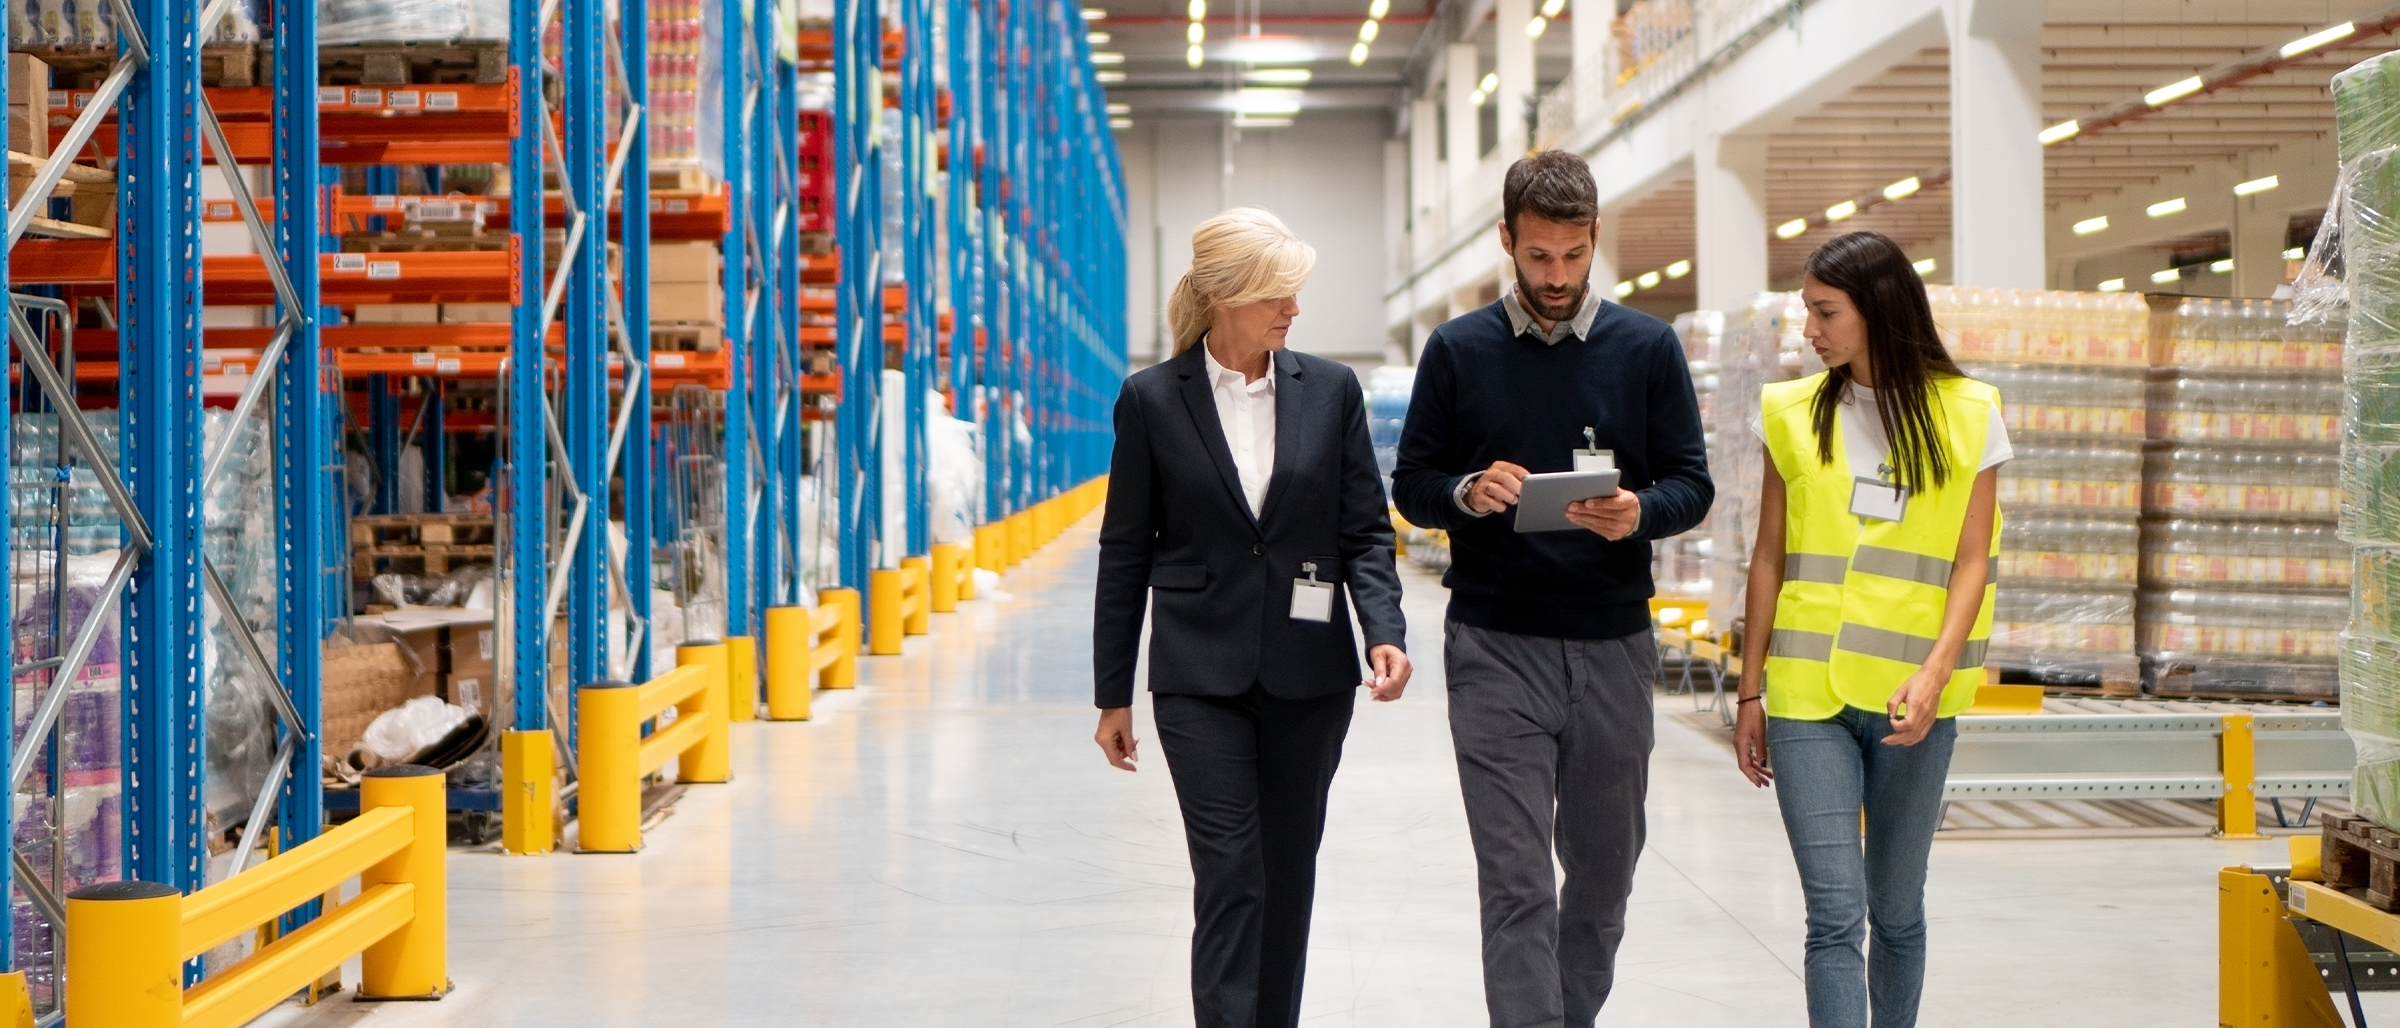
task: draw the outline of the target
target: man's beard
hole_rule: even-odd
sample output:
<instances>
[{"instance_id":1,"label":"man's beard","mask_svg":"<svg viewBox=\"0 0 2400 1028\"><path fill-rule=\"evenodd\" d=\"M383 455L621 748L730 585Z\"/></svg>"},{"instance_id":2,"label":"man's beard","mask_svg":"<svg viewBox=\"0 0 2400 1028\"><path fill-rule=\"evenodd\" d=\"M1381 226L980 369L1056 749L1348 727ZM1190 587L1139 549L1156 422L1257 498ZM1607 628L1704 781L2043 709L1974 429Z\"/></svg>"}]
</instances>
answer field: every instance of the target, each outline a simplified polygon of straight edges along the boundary
<instances>
[{"instance_id":1,"label":"man's beard","mask_svg":"<svg viewBox=\"0 0 2400 1028\"><path fill-rule=\"evenodd\" d=\"M1521 271L1517 283L1520 298L1537 317L1553 323L1571 320L1578 313L1590 287L1588 278L1557 302L1551 302L1550 297L1527 286Z\"/></svg>"}]
</instances>

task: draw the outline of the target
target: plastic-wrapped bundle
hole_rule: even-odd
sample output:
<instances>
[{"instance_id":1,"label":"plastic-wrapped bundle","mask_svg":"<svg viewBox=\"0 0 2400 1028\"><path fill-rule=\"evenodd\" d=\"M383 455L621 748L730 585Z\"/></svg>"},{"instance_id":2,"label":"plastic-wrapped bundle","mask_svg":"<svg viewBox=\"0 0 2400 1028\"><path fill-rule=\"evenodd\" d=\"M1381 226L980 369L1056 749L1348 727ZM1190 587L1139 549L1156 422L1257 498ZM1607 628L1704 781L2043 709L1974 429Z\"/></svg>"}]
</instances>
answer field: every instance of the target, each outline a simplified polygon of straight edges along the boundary
<instances>
[{"instance_id":1,"label":"plastic-wrapped bundle","mask_svg":"<svg viewBox=\"0 0 2400 1028\"><path fill-rule=\"evenodd\" d=\"M2171 327L2159 341L2156 366L2187 372L2230 374L2334 374L2342 368L2343 342L2340 332L2313 325L2296 325L2291 322L2291 305L2277 301L2192 299L2182 302L2174 313Z\"/></svg>"},{"instance_id":2,"label":"plastic-wrapped bundle","mask_svg":"<svg viewBox=\"0 0 2400 1028\"><path fill-rule=\"evenodd\" d=\"M1710 514L1711 534L1708 561L1711 582L1710 609L1717 622L1728 625L1743 614L1747 573L1759 514L1758 500L1764 474L1764 452L1751 433L1750 422L1757 417L1762 385L1792 379L1823 369L1800 335L1805 316L1794 293L1761 293L1746 310L1726 314L1716 362L1718 384L1708 433L1715 442L1709 453L1711 475L1716 487L1716 502Z\"/></svg>"},{"instance_id":3,"label":"plastic-wrapped bundle","mask_svg":"<svg viewBox=\"0 0 2400 1028\"><path fill-rule=\"evenodd\" d=\"M506 40L510 32L508 0L318 0L318 41L323 44L406 41Z\"/></svg>"},{"instance_id":4,"label":"plastic-wrapped bundle","mask_svg":"<svg viewBox=\"0 0 2400 1028\"><path fill-rule=\"evenodd\" d=\"M2350 801L2361 815L2387 827L2400 822L2400 643L2386 637L2350 633L2341 638L2340 672L2343 725L2350 735L2357 755Z\"/></svg>"},{"instance_id":5,"label":"plastic-wrapped bundle","mask_svg":"<svg viewBox=\"0 0 2400 1028\"><path fill-rule=\"evenodd\" d=\"M2130 369L2084 368L2025 365L1969 365L1969 375L2001 391L2004 422L2014 440L2030 435L2142 438L2145 424L2144 382L2140 372Z\"/></svg>"},{"instance_id":6,"label":"plastic-wrapped bundle","mask_svg":"<svg viewBox=\"0 0 2400 1028\"><path fill-rule=\"evenodd\" d=\"M2400 57L2387 52L2361 62L2335 75L2331 82L2338 140L2337 149L2340 161L2346 164L2363 153L2400 144Z\"/></svg>"},{"instance_id":7,"label":"plastic-wrapped bundle","mask_svg":"<svg viewBox=\"0 0 2400 1028\"><path fill-rule=\"evenodd\" d=\"M2338 594L2305 594L2203 590L2174 590L2144 594L2138 614L2141 653L2152 666L2152 691L2161 695L2205 695L2302 698L2333 695L2336 690L2335 661L2340 652L2340 636L2349 616L2349 598Z\"/></svg>"},{"instance_id":8,"label":"plastic-wrapped bundle","mask_svg":"<svg viewBox=\"0 0 2400 1028\"><path fill-rule=\"evenodd\" d=\"M2332 518L2340 511L2339 455L2329 452L2283 448L2240 448L2175 444L2154 450L2144 468L2145 507L2158 514L2210 516L2289 516L2301 518Z\"/></svg>"},{"instance_id":9,"label":"plastic-wrapped bundle","mask_svg":"<svg viewBox=\"0 0 2400 1028\"><path fill-rule=\"evenodd\" d=\"M2216 376L2182 375L2153 382L2149 419L2151 438L2167 440L2215 440L2236 442L2329 444L2338 442L2343 390L2341 380L2323 376Z\"/></svg>"},{"instance_id":10,"label":"plastic-wrapped bundle","mask_svg":"<svg viewBox=\"0 0 2400 1028\"><path fill-rule=\"evenodd\" d=\"M2329 591L2349 588L2352 576L2351 548L2339 538L2331 524L2320 522L2262 522L2196 519L2154 521L2144 527L2142 578L2166 588L2294 588Z\"/></svg>"},{"instance_id":11,"label":"plastic-wrapped bundle","mask_svg":"<svg viewBox=\"0 0 2400 1028\"><path fill-rule=\"evenodd\" d=\"M2400 149L2388 146L2362 155L2346 165L2341 193L2341 242L2343 253L2343 278L2349 301L2348 337L2352 346L2400 346Z\"/></svg>"},{"instance_id":12,"label":"plastic-wrapped bundle","mask_svg":"<svg viewBox=\"0 0 2400 1028\"><path fill-rule=\"evenodd\" d=\"M2116 294L2034 291L1932 286L1926 292L1953 359L1970 365L2029 364L2086 367L2139 367L2146 363L2148 351L2148 310L2141 297Z\"/></svg>"}]
</instances>

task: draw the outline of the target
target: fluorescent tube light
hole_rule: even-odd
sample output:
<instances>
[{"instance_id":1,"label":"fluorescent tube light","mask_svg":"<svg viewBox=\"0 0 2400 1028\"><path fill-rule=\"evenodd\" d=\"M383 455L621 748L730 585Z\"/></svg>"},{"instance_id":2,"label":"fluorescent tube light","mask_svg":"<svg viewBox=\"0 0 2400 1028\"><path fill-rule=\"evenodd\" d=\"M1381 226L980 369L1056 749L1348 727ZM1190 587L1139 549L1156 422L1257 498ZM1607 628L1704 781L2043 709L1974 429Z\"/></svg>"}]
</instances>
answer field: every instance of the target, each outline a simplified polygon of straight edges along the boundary
<instances>
[{"instance_id":1,"label":"fluorescent tube light","mask_svg":"<svg viewBox=\"0 0 2400 1028\"><path fill-rule=\"evenodd\" d=\"M1642 273L1636 280L1637 285L1644 290L1657 286L1661 280L1661 273L1656 271Z\"/></svg>"},{"instance_id":2,"label":"fluorescent tube light","mask_svg":"<svg viewBox=\"0 0 2400 1028\"><path fill-rule=\"evenodd\" d=\"M1614 293L1620 299L1631 295L1637 289L1632 281L1619 281L1614 287Z\"/></svg>"},{"instance_id":3,"label":"fluorescent tube light","mask_svg":"<svg viewBox=\"0 0 2400 1028\"><path fill-rule=\"evenodd\" d=\"M2239 183L2234 186L2232 192L2238 197L2244 197L2279 188L2279 176L2270 175L2264 177Z\"/></svg>"},{"instance_id":4,"label":"fluorescent tube light","mask_svg":"<svg viewBox=\"0 0 2400 1028\"><path fill-rule=\"evenodd\" d=\"M2145 103L2151 107L2160 107L2199 91L2204 85L2203 79L2197 75L2156 88L2144 95Z\"/></svg>"},{"instance_id":5,"label":"fluorescent tube light","mask_svg":"<svg viewBox=\"0 0 2400 1028\"><path fill-rule=\"evenodd\" d=\"M1545 0L1540 9L1540 13L1546 18L1555 19L1565 10L1566 0Z\"/></svg>"},{"instance_id":6,"label":"fluorescent tube light","mask_svg":"<svg viewBox=\"0 0 2400 1028\"><path fill-rule=\"evenodd\" d=\"M1370 19L1363 21L1358 31L1358 38L1360 42L1373 43L1378 36L1380 24L1377 20Z\"/></svg>"},{"instance_id":7,"label":"fluorescent tube light","mask_svg":"<svg viewBox=\"0 0 2400 1028\"><path fill-rule=\"evenodd\" d=\"M1129 114L1131 109L1129 104L1119 103L1110 103L1105 106L1106 113L1112 116L1119 116Z\"/></svg>"},{"instance_id":8,"label":"fluorescent tube light","mask_svg":"<svg viewBox=\"0 0 2400 1028\"><path fill-rule=\"evenodd\" d=\"M1087 22L1105 20L1108 16L1108 12L1104 9L1093 7L1085 7L1081 9L1081 17Z\"/></svg>"},{"instance_id":9,"label":"fluorescent tube light","mask_svg":"<svg viewBox=\"0 0 2400 1028\"><path fill-rule=\"evenodd\" d=\"M2288 59L2350 37L2355 33L2355 23L2345 22L2284 44L2279 51L2281 56Z\"/></svg>"},{"instance_id":10,"label":"fluorescent tube light","mask_svg":"<svg viewBox=\"0 0 2400 1028\"><path fill-rule=\"evenodd\" d=\"M2214 261L2209 264L2209 269L2211 273L2222 274L2229 273L2234 270L2235 263L2231 258Z\"/></svg>"},{"instance_id":11,"label":"fluorescent tube light","mask_svg":"<svg viewBox=\"0 0 2400 1028\"><path fill-rule=\"evenodd\" d=\"M1891 184L1882 190L1882 194L1887 200L1896 201L1912 196L1921 190L1922 186L1920 179L1913 176Z\"/></svg>"},{"instance_id":12,"label":"fluorescent tube light","mask_svg":"<svg viewBox=\"0 0 2400 1028\"><path fill-rule=\"evenodd\" d=\"M1205 19L1207 12L1207 5L1206 0L1189 0L1187 7L1187 18L1192 21L1201 21Z\"/></svg>"},{"instance_id":13,"label":"fluorescent tube light","mask_svg":"<svg viewBox=\"0 0 2400 1028\"><path fill-rule=\"evenodd\" d=\"M1364 64L1370 54L1368 44L1361 42L1353 45L1349 55L1349 63L1355 66Z\"/></svg>"},{"instance_id":14,"label":"fluorescent tube light","mask_svg":"<svg viewBox=\"0 0 2400 1028\"><path fill-rule=\"evenodd\" d=\"M1194 68L1200 67L1204 60L1204 49L1198 45L1192 45L1187 48L1185 57L1187 66Z\"/></svg>"},{"instance_id":15,"label":"fluorescent tube light","mask_svg":"<svg viewBox=\"0 0 2400 1028\"><path fill-rule=\"evenodd\" d=\"M1087 44L1094 46L1106 45L1113 39L1110 33L1098 31L1087 32Z\"/></svg>"},{"instance_id":16,"label":"fluorescent tube light","mask_svg":"<svg viewBox=\"0 0 2400 1028\"><path fill-rule=\"evenodd\" d=\"M1289 127L1293 122L1293 118L1286 116L1257 116L1237 114L1233 123L1235 128L1266 128Z\"/></svg>"},{"instance_id":17,"label":"fluorescent tube light","mask_svg":"<svg viewBox=\"0 0 2400 1028\"><path fill-rule=\"evenodd\" d=\"M1105 84L1121 83L1127 80L1124 72L1103 70L1096 72L1095 77L1098 82Z\"/></svg>"},{"instance_id":18,"label":"fluorescent tube light","mask_svg":"<svg viewBox=\"0 0 2400 1028\"><path fill-rule=\"evenodd\" d=\"M1090 55L1094 65L1120 65L1126 60L1122 52L1095 52Z\"/></svg>"},{"instance_id":19,"label":"fluorescent tube light","mask_svg":"<svg viewBox=\"0 0 2400 1028\"><path fill-rule=\"evenodd\" d=\"M1113 130L1130 129L1133 125L1131 118L1112 118L1109 122L1109 126Z\"/></svg>"},{"instance_id":20,"label":"fluorescent tube light","mask_svg":"<svg viewBox=\"0 0 2400 1028\"><path fill-rule=\"evenodd\" d=\"M1664 269L1665 277L1671 280L1682 278L1689 274L1692 269L1692 261L1685 259L1671 263Z\"/></svg>"},{"instance_id":21,"label":"fluorescent tube light","mask_svg":"<svg viewBox=\"0 0 2400 1028\"><path fill-rule=\"evenodd\" d=\"M1295 89L1263 88L1243 88L1235 92L1231 106L1237 113L1251 115L1291 115L1301 110L1303 93Z\"/></svg>"},{"instance_id":22,"label":"fluorescent tube light","mask_svg":"<svg viewBox=\"0 0 2400 1028\"><path fill-rule=\"evenodd\" d=\"M2167 216L2183 212L2187 209L2186 198L2179 197L2152 204L2145 209L2149 217L2155 218Z\"/></svg>"},{"instance_id":23,"label":"fluorescent tube light","mask_svg":"<svg viewBox=\"0 0 2400 1028\"><path fill-rule=\"evenodd\" d=\"M1537 15L1528 22L1525 31L1528 38L1538 38L1544 34L1548 23L1547 19Z\"/></svg>"},{"instance_id":24,"label":"fluorescent tube light","mask_svg":"<svg viewBox=\"0 0 2400 1028\"><path fill-rule=\"evenodd\" d=\"M1787 240L1795 237L1807 231L1809 222L1804 218L1791 220L1778 226L1775 232L1777 238Z\"/></svg>"},{"instance_id":25,"label":"fluorescent tube light","mask_svg":"<svg viewBox=\"0 0 2400 1028\"><path fill-rule=\"evenodd\" d=\"M1186 35L1188 44L1196 45L1202 43L1206 37L1205 22L1193 21L1188 23Z\"/></svg>"},{"instance_id":26,"label":"fluorescent tube light","mask_svg":"<svg viewBox=\"0 0 2400 1028\"><path fill-rule=\"evenodd\" d=\"M2037 139L2042 145L2047 146L2075 137L2080 131L2079 120L2069 120L2046 128L2037 134Z\"/></svg>"},{"instance_id":27,"label":"fluorescent tube light","mask_svg":"<svg viewBox=\"0 0 2400 1028\"><path fill-rule=\"evenodd\" d=\"M2304 260L2306 257L2306 247L2293 247L2287 249L2282 252L2283 259L2287 260Z\"/></svg>"},{"instance_id":28,"label":"fluorescent tube light","mask_svg":"<svg viewBox=\"0 0 2400 1028\"><path fill-rule=\"evenodd\" d=\"M2178 282L2182 276L2181 268L2171 268L2155 272L2149 278L2155 284L2168 284Z\"/></svg>"},{"instance_id":29,"label":"fluorescent tube light","mask_svg":"<svg viewBox=\"0 0 2400 1028\"><path fill-rule=\"evenodd\" d=\"M1380 20L1388 14L1390 6L1390 0L1373 0L1370 6L1369 17Z\"/></svg>"},{"instance_id":30,"label":"fluorescent tube light","mask_svg":"<svg viewBox=\"0 0 2400 1028\"><path fill-rule=\"evenodd\" d=\"M1845 200L1828 208L1825 213L1828 222L1839 222L1847 219L1855 214L1859 210L1855 201Z\"/></svg>"},{"instance_id":31,"label":"fluorescent tube light","mask_svg":"<svg viewBox=\"0 0 2400 1028\"><path fill-rule=\"evenodd\" d=\"M1937 268L1937 261L1933 258L1926 258L1912 263L1912 268L1920 275L1932 274Z\"/></svg>"},{"instance_id":32,"label":"fluorescent tube light","mask_svg":"<svg viewBox=\"0 0 2400 1028\"><path fill-rule=\"evenodd\" d=\"M2098 291L2105 293L2122 292L2126 287L2126 280L2120 277L2100 282L2097 287Z\"/></svg>"},{"instance_id":33,"label":"fluorescent tube light","mask_svg":"<svg viewBox=\"0 0 2400 1028\"><path fill-rule=\"evenodd\" d=\"M2079 236L2088 235L2107 230L2110 226L2110 222L2106 215L2077 221L2072 227L2072 231Z\"/></svg>"},{"instance_id":34,"label":"fluorescent tube light","mask_svg":"<svg viewBox=\"0 0 2400 1028\"><path fill-rule=\"evenodd\" d=\"M1481 79L1478 85L1478 90L1488 95L1497 92L1499 81L1496 72L1489 72Z\"/></svg>"},{"instance_id":35,"label":"fluorescent tube light","mask_svg":"<svg viewBox=\"0 0 2400 1028\"><path fill-rule=\"evenodd\" d=\"M1302 85L1308 83L1312 77L1311 70L1304 68L1265 68L1248 71L1243 78L1247 83L1262 85Z\"/></svg>"}]
</instances>

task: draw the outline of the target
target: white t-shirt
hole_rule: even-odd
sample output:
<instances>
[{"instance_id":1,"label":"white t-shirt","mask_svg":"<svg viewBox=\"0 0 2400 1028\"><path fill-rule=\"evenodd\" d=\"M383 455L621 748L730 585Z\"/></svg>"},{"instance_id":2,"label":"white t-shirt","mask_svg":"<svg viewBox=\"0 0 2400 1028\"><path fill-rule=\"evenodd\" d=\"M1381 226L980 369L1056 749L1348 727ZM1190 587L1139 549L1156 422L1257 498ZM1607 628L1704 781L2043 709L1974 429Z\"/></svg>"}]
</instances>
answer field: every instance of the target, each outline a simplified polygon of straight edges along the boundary
<instances>
[{"instance_id":1,"label":"white t-shirt","mask_svg":"<svg viewBox=\"0 0 2400 1028\"><path fill-rule=\"evenodd\" d=\"M1890 446L1882 424L1874 391L1850 385L1846 390L1837 412L1837 421L1843 433L1844 449L1854 472L1872 477L1876 465L1883 463L1890 453ZM2013 458L2013 449L1999 408L1993 406L1984 451L1976 472L1995 467ZM1749 426L1759 442L1765 443L1763 415L1754 415Z\"/></svg>"}]
</instances>

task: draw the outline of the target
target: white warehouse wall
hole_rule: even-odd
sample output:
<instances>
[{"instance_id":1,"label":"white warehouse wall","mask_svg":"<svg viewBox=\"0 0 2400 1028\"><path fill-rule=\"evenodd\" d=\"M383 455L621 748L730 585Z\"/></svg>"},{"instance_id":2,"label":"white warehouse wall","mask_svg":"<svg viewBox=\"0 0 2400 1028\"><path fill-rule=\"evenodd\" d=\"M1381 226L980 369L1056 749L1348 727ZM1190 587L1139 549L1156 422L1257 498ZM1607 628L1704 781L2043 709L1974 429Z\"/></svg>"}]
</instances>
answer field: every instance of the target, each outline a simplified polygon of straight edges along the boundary
<instances>
[{"instance_id":1,"label":"white warehouse wall","mask_svg":"<svg viewBox=\"0 0 2400 1028\"><path fill-rule=\"evenodd\" d=\"M1232 146L1232 175L1223 174L1224 122L1221 118L1145 118L1116 135L1127 184L1128 353L1137 368L1167 357L1162 298L1189 266L1191 230L1225 207L1251 205L1269 208L1318 251L1318 263L1300 298L1301 313L1290 339L1294 349L1352 363L1379 364L1387 347L1382 307L1393 240L1386 238L1384 150L1390 120L1380 112L1313 112L1300 115L1291 127L1243 130Z\"/></svg>"}]
</instances>

